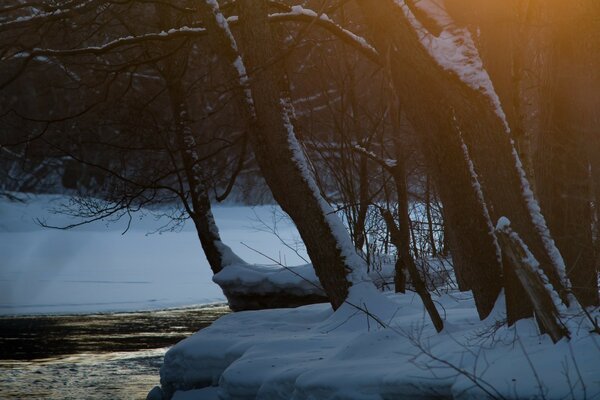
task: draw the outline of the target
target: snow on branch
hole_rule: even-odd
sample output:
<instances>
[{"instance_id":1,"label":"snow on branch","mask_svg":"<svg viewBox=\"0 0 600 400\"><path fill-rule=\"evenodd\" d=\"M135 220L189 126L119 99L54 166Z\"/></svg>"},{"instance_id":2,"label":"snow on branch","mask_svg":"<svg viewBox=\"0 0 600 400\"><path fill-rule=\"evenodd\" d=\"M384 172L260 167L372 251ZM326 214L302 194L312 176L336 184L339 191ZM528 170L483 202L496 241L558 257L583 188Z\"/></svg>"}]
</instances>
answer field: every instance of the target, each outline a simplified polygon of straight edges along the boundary
<instances>
[{"instance_id":1,"label":"snow on branch","mask_svg":"<svg viewBox=\"0 0 600 400\"><path fill-rule=\"evenodd\" d=\"M268 18L273 21L290 21L309 22L314 23L333 34L346 43L356 48L368 58L379 65L381 62L378 52L365 38L354 33L342 27L334 22L330 17L325 14L319 14L313 10L297 5L291 7L289 12L273 13Z\"/></svg>"},{"instance_id":2,"label":"snow on branch","mask_svg":"<svg viewBox=\"0 0 600 400\"><path fill-rule=\"evenodd\" d=\"M44 11L36 12L10 20L3 20L0 24L0 31L5 31L11 29L17 29L25 27L31 24L45 23L58 20L63 19L75 14L81 14L89 9L106 3L106 0L88 0L83 2L71 1L60 5L51 11ZM34 11L38 11L37 7Z\"/></svg>"},{"instance_id":3,"label":"snow on branch","mask_svg":"<svg viewBox=\"0 0 600 400\"><path fill-rule=\"evenodd\" d=\"M12 56L5 59L27 56L72 56L90 54L99 55L121 47L141 43L147 41L164 41L181 37L194 37L206 35L206 29L202 27L189 27L185 26L156 33L148 33L143 35L122 37L100 45L69 49L50 49L36 48L29 52L21 52L16 56ZM289 12L276 13L269 15L269 21L274 22L295 22L314 23L334 35L345 43L354 47L375 64L382 64L378 52L370 45L366 39L338 25L325 14L318 14L311 10L297 6L292 6ZM223 29L234 51L238 53L237 43L228 26L238 23L238 16L223 17L216 0L206 0L212 10L218 25ZM0 30L16 28L12 22L35 22L42 14L31 16L0 24ZM240 58L235 64L242 86L247 87L247 73ZM47 17L54 16L67 17L67 11L58 10L50 13L43 13ZM91 0L85 4L97 2L97 0Z\"/></svg>"},{"instance_id":4,"label":"snow on branch","mask_svg":"<svg viewBox=\"0 0 600 400\"><path fill-rule=\"evenodd\" d=\"M203 36L207 31L203 28L192 28L186 26L156 33L150 33L137 36L129 36L116 39L102 45L85 47L70 49L49 49L35 48L28 52L20 52L8 58L21 58L25 56L32 58L42 56L73 56L89 54L98 55L106 53L121 47L142 43L148 41L166 41L178 38Z\"/></svg>"},{"instance_id":5,"label":"snow on branch","mask_svg":"<svg viewBox=\"0 0 600 400\"><path fill-rule=\"evenodd\" d=\"M366 156L377 163L383 168L389 172L393 173L393 169L398 166L397 160L393 159L386 159L378 156L374 153L359 145L355 145L351 148L355 151Z\"/></svg>"},{"instance_id":6,"label":"snow on branch","mask_svg":"<svg viewBox=\"0 0 600 400\"><path fill-rule=\"evenodd\" d=\"M484 94L492 104L497 115L501 120L506 131L509 132L509 126L499 98L495 90L492 82L484 66L474 42L468 29L457 26L448 14L439 0L420 0L416 1L406 0L395 0L402 10L411 25L415 30L421 43L437 63L444 69L453 73L464 83L471 88ZM415 12L420 12L436 23L437 34L432 33L426 26L425 22L419 19Z\"/></svg>"},{"instance_id":7,"label":"snow on branch","mask_svg":"<svg viewBox=\"0 0 600 400\"><path fill-rule=\"evenodd\" d=\"M236 72L240 86L243 88L245 101L248 107L248 111L253 118L256 115L254 102L249 83L247 71L238 49L237 42L230 29L228 20L225 18L220 9L217 0L205 0L206 4L210 8L216 23L218 27L228 43L234 56L232 63ZM236 17L233 21L237 21Z\"/></svg>"},{"instance_id":8,"label":"snow on branch","mask_svg":"<svg viewBox=\"0 0 600 400\"><path fill-rule=\"evenodd\" d=\"M570 329L561 321L561 316L568 315L568 311L560 296L541 267L538 261L518 234L512 230L510 220L504 216L497 221L496 231L503 244L504 251L523 287L529 296L537 315L555 342L564 336L569 337Z\"/></svg>"}]
</instances>

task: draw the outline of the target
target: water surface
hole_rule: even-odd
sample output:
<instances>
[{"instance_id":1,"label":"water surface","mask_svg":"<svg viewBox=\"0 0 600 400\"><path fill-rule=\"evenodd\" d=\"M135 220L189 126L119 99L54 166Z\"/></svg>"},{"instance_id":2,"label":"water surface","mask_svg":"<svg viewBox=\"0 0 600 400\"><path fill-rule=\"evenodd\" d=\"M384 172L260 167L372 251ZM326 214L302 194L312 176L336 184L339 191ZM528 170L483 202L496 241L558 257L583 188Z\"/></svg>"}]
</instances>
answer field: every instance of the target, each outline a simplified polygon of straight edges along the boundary
<instances>
[{"instance_id":1,"label":"water surface","mask_svg":"<svg viewBox=\"0 0 600 400\"><path fill-rule=\"evenodd\" d=\"M168 347L208 325L220 316L230 312L225 305L130 313L52 316L0 317L0 399L143 399L152 387L159 384L159 370L165 353Z\"/></svg>"}]
</instances>

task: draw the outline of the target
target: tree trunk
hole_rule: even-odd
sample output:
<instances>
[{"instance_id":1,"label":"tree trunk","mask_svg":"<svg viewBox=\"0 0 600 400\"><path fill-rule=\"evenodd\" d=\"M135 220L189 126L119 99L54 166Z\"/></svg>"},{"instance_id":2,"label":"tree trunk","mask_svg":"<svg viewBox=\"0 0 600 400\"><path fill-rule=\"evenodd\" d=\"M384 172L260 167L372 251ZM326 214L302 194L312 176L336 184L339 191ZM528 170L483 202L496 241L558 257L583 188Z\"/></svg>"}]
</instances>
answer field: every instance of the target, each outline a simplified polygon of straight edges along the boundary
<instances>
[{"instance_id":1,"label":"tree trunk","mask_svg":"<svg viewBox=\"0 0 600 400\"><path fill-rule=\"evenodd\" d=\"M456 144L455 132L430 128L433 119L443 126L444 122L456 120L479 174L493 220L506 215L521 234L557 291L566 299L563 283L560 278L561 260L555 248L529 189L510 137L507 133L505 123L499 116L497 110L487 95L466 85L457 75L444 69L434 60L421 43L418 35L396 2L389 0L381 0L375 8L368 0L359 0L366 20L375 33L375 44L381 54L389 54L394 83L412 124L423 135L430 133L428 140L436 143L434 150L439 158L458 158L459 148ZM489 268L497 263L493 260L495 251L490 249L486 252L491 260L477 268L480 274L474 282L485 287L494 294L494 300L498 293L499 283L497 268ZM507 313L516 319L532 315L531 304L525 299L517 285L508 284L505 295L512 300ZM444 188L443 180L437 179L442 183L439 187L449 223L453 227L453 215L460 206L449 201L473 196L465 184L455 193L452 188ZM471 231L458 245L464 246L473 236ZM458 217L478 214L474 208ZM425 104L439 104L435 109L424 109ZM452 174L462 174L463 166L456 170L452 169Z\"/></svg>"},{"instance_id":2,"label":"tree trunk","mask_svg":"<svg viewBox=\"0 0 600 400\"><path fill-rule=\"evenodd\" d=\"M539 134L535 166L536 182L541 203L547 211L548 223L555 236L557 245L564 257L574 293L582 306L598 305L598 289L592 235L591 183L586 138L586 123L591 120L594 112L587 103L591 103L592 73L586 60L587 55L585 30L577 26L582 23L584 7L560 3L552 6L547 24L549 32L547 57L544 67L543 78L542 130Z\"/></svg>"},{"instance_id":3,"label":"tree trunk","mask_svg":"<svg viewBox=\"0 0 600 400\"><path fill-rule=\"evenodd\" d=\"M211 202L207 187L206 176L201 165L188 107L188 99L185 92L184 82L187 63L187 52L191 50L187 47L167 60L160 68L165 81L170 102L174 134L175 139L183 167L183 176L179 176L180 182L180 194L183 205L193 222L203 250L213 274L217 274L226 266L234 263L239 264L246 264L231 249L222 242L219 232L212 213ZM170 8L164 4L155 4L159 27L165 30L174 23Z\"/></svg>"},{"instance_id":4,"label":"tree trunk","mask_svg":"<svg viewBox=\"0 0 600 400\"><path fill-rule=\"evenodd\" d=\"M427 174L426 179L425 204L426 206L426 216L428 225L427 230L428 228L428 238L430 243L431 249L431 256L436 258L438 254L436 246L436 243L433 230L433 221L431 209L431 205L432 199L431 192L432 188L429 174Z\"/></svg>"},{"instance_id":5,"label":"tree trunk","mask_svg":"<svg viewBox=\"0 0 600 400\"><path fill-rule=\"evenodd\" d=\"M350 285L369 281L364 262L356 253L352 242L342 222L323 199L311 174L294 132L291 106L286 99L287 90L281 56L277 54L274 37L268 21L268 2L264 0L242 0L238 2L240 34L243 44L243 64L251 81L246 89L251 91L252 107L247 103L246 114L250 119L250 140L259 167L277 202L294 222L306 247L318 277L335 310L342 305L347 298ZM207 1L200 6L210 38L216 49L228 63L227 68L232 79L239 77L241 59L236 46L232 46L233 37L228 37L227 30L223 29L222 14L220 19L210 16L216 12Z\"/></svg>"},{"instance_id":6,"label":"tree trunk","mask_svg":"<svg viewBox=\"0 0 600 400\"><path fill-rule=\"evenodd\" d=\"M201 166L195 139L190 124L187 103L180 80L176 80L167 82L174 122L175 137L179 148L189 192L189 200L192 206L187 211L193 221L205 255L214 274L218 273L226 266L233 263L245 263L235 255L231 249L222 242L219 232L212 213L211 204L206 185L204 173Z\"/></svg>"},{"instance_id":7,"label":"tree trunk","mask_svg":"<svg viewBox=\"0 0 600 400\"><path fill-rule=\"evenodd\" d=\"M485 318L492 309L501 288L501 268L497 261L496 252L488 226L472 184L467 164L463 155L459 137L451 121L451 108L463 105L449 97L448 91L456 90L461 102L466 102L459 96L464 95L464 89L453 87L459 84L436 64L421 45L415 32L405 19L399 6L393 0L380 0L375 7L369 0L358 0L365 19L373 34L373 43L380 53L388 56L390 74L398 97L410 123L416 130L431 173L434 177L445 212L446 222L451 233L448 237L459 286L462 290L472 289L480 317ZM465 105L464 109L470 114L477 114L476 110ZM424 107L428 104L436 104L436 108Z\"/></svg>"},{"instance_id":8,"label":"tree trunk","mask_svg":"<svg viewBox=\"0 0 600 400\"><path fill-rule=\"evenodd\" d=\"M543 331L551 336L554 343L565 337L569 338L569 332L560 319L560 314L552 298L554 297L558 298L558 294L552 289L546 287L547 281L544 281L539 272L539 265L516 233L511 230L510 225L505 225L496 230L498 239L500 243L504 257L506 265L513 271L524 291L530 300L535 310L536 317Z\"/></svg>"},{"instance_id":9,"label":"tree trunk","mask_svg":"<svg viewBox=\"0 0 600 400\"><path fill-rule=\"evenodd\" d=\"M408 257L404 258L404 264L410 276L411 281L416 291L420 297L438 333L443 329L443 322L434 304L423 280L412 258L409 254ZM400 253L403 254L407 246L403 243L404 239L402 234L396 225L393 217L389 210L382 210L382 215L391 234L391 240L397 248Z\"/></svg>"}]
</instances>

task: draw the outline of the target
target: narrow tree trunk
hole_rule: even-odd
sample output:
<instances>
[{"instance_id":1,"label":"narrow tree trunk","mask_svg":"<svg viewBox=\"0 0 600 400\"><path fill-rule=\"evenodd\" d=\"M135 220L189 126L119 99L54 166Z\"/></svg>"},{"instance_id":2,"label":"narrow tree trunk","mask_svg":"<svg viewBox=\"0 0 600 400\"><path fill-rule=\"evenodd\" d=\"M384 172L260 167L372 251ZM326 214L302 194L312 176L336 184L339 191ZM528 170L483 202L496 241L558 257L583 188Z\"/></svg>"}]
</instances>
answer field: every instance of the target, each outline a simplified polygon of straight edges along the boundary
<instances>
[{"instance_id":1,"label":"narrow tree trunk","mask_svg":"<svg viewBox=\"0 0 600 400\"><path fill-rule=\"evenodd\" d=\"M554 302L553 297L560 301L558 294L553 289L546 286L549 282L544 280L539 272L539 263L533 257L516 232L512 231L510 225L506 224L496 230L505 260L506 265L512 269L524 291L530 300L535 310L536 316L542 330L550 335L554 343L565 337L569 338L569 333L561 320L560 314Z\"/></svg>"},{"instance_id":2,"label":"narrow tree trunk","mask_svg":"<svg viewBox=\"0 0 600 400\"><path fill-rule=\"evenodd\" d=\"M211 202L208 192L205 174L200 163L200 159L188 107L188 99L185 92L184 81L189 48L185 48L161 65L161 71L166 83L167 92L170 102L173 125L173 132L183 167L183 174L180 178L180 188L183 205L193 222L203 250L213 274L217 274L226 266L232 264L246 264L231 249L222 242L219 232L212 213ZM164 4L156 4L155 8L158 25L166 31L173 23L172 9Z\"/></svg>"},{"instance_id":3,"label":"narrow tree trunk","mask_svg":"<svg viewBox=\"0 0 600 400\"><path fill-rule=\"evenodd\" d=\"M395 291L405 293L405 287L406 281L405 274L409 269L408 264L414 264L414 259L410 252L411 235L410 234L410 218L408 200L408 191L406 181L405 158L403 152L399 149L400 145L396 142L396 165L391 170L396 189L397 196L399 226L396 228L395 222L391 228L389 218L385 220L389 231L390 229L391 238L399 253L399 258L395 268ZM393 217L390 221L393 222ZM397 232L393 231L394 228Z\"/></svg>"},{"instance_id":4,"label":"narrow tree trunk","mask_svg":"<svg viewBox=\"0 0 600 400\"><path fill-rule=\"evenodd\" d=\"M187 210L194 224L204 252L213 273L217 274L226 266L233 263L244 263L240 258L236 256L230 248L223 243L213 216L204 174L201 166L195 139L191 128L187 106L187 100L184 96L180 80L176 79L172 82L168 82L168 86L174 122L175 137L178 145L189 190L189 199L192 207Z\"/></svg>"},{"instance_id":5,"label":"narrow tree trunk","mask_svg":"<svg viewBox=\"0 0 600 400\"><path fill-rule=\"evenodd\" d=\"M410 276L411 281L422 301L438 333L443 329L443 322L434 304L423 280L413 260L410 256L404 258L403 254L403 262ZM392 241L397 248L399 252L404 253L406 247L403 243L404 240L400 231L396 225L393 216L389 210L382 210L382 215L391 234Z\"/></svg>"},{"instance_id":6,"label":"narrow tree trunk","mask_svg":"<svg viewBox=\"0 0 600 400\"><path fill-rule=\"evenodd\" d=\"M432 190L431 186L430 177L427 173L426 180L425 202L426 204L426 215L428 226L428 236L431 248L431 253L432 257L437 257L437 251L433 229L433 222L431 208L431 204L432 200L431 191Z\"/></svg>"}]
</instances>

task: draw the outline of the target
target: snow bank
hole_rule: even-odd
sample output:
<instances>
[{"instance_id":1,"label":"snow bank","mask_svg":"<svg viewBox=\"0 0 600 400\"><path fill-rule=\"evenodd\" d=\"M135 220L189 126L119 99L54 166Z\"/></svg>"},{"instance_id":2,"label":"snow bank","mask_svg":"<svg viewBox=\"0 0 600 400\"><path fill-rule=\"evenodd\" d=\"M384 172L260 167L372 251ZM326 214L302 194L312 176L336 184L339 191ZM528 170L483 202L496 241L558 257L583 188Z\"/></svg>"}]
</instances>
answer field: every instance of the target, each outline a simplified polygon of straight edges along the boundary
<instances>
[{"instance_id":1,"label":"snow bank","mask_svg":"<svg viewBox=\"0 0 600 400\"><path fill-rule=\"evenodd\" d=\"M311 264L292 266L286 266L282 264L269 265L249 264L229 265L213 277L213 281L221 287L227 298L230 308L235 311L264 309L269 308L295 307L308 304L328 302L328 299L319 281ZM384 264L379 269L370 271L369 275L377 287L383 289L393 289L394 271L394 266L390 264Z\"/></svg>"},{"instance_id":2,"label":"snow bank","mask_svg":"<svg viewBox=\"0 0 600 400\"><path fill-rule=\"evenodd\" d=\"M305 295L310 294L323 295L324 293L318 280L311 264L286 267L278 265L261 265L253 264L251 265L232 265L225 268L213 277L213 281L225 290L243 293L267 293L283 291L295 295Z\"/></svg>"},{"instance_id":3,"label":"snow bank","mask_svg":"<svg viewBox=\"0 0 600 400\"><path fill-rule=\"evenodd\" d=\"M286 266L282 264L265 265L259 264L240 264L228 266L213 277L213 281L226 291L248 294L266 294L276 292L284 292L294 295L324 295L324 292L311 264L307 264L292 266ZM383 264L380 269L369 271L370 277L379 288L394 281L394 264Z\"/></svg>"},{"instance_id":4,"label":"snow bank","mask_svg":"<svg viewBox=\"0 0 600 400\"><path fill-rule=\"evenodd\" d=\"M334 313L328 305L320 304L297 308L242 312L222 317L211 326L179 343L167 352L161 372L161 382L165 395L181 397L188 390L207 386L222 399L383 399L446 398L467 399L492 397L561 399L566 398L593 398L600 395L600 338L580 330L571 341L563 340L554 346L548 336L540 336L533 320L521 321L511 328L497 327L494 318L479 322L473 301L465 293L434 298L445 311L445 329L438 335L429 322L417 295L391 295L382 302L388 311L384 328L373 318L355 308L344 306ZM363 305L370 310L377 308L367 299ZM492 316L502 317L500 303Z\"/></svg>"}]
</instances>

